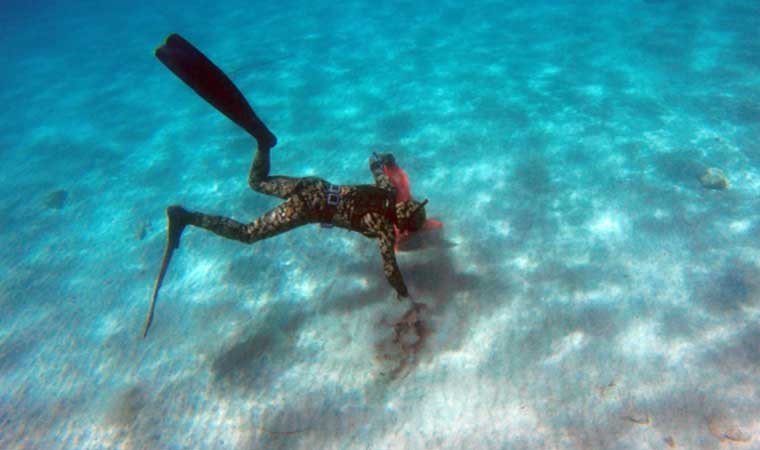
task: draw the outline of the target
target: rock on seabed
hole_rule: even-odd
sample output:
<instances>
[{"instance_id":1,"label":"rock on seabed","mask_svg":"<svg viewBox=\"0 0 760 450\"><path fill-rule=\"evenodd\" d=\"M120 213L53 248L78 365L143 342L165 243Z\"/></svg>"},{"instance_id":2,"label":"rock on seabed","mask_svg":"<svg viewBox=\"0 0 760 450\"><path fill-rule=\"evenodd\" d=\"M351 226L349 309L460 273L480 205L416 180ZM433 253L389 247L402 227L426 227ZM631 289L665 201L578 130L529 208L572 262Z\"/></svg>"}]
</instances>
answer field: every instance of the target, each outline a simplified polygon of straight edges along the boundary
<instances>
[{"instance_id":1,"label":"rock on seabed","mask_svg":"<svg viewBox=\"0 0 760 450\"><path fill-rule=\"evenodd\" d=\"M699 177L699 180L704 187L710 189L723 190L728 189L729 185L728 180L726 176L721 170L716 168L710 167L705 170Z\"/></svg>"}]
</instances>

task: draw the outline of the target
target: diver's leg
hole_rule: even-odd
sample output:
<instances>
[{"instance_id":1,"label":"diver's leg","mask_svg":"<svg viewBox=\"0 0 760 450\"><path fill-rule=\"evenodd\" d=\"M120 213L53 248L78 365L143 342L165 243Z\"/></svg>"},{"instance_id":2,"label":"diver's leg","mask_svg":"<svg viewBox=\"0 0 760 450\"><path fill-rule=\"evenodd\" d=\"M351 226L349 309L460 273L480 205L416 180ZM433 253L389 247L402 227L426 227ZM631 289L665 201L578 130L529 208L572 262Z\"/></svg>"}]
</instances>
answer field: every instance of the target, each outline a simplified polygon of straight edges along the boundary
<instances>
[{"instance_id":1,"label":"diver's leg","mask_svg":"<svg viewBox=\"0 0 760 450\"><path fill-rule=\"evenodd\" d=\"M174 212L168 212L169 218L177 217L182 223L205 229L223 237L240 241L246 243L251 243L274 236L310 222L309 214L303 204L298 197L292 197L252 222L244 224L223 216L216 216L198 212L190 212L178 206L169 207ZM185 225L173 227L181 230ZM175 240L179 243L179 235Z\"/></svg>"},{"instance_id":2,"label":"diver's leg","mask_svg":"<svg viewBox=\"0 0 760 450\"><path fill-rule=\"evenodd\" d=\"M269 176L270 166L270 148L258 146L252 163L248 178L249 186L255 191L281 198L287 198L292 195L300 179L296 177L278 176Z\"/></svg>"},{"instance_id":3,"label":"diver's leg","mask_svg":"<svg viewBox=\"0 0 760 450\"><path fill-rule=\"evenodd\" d=\"M181 235L186 226L190 225L202 228L229 239L233 239L246 243L252 243L284 232L313 221L306 206L298 196L294 196L249 224L243 224L225 217L189 211L178 205L167 207L168 229L168 237L166 247L154 288L143 330L143 337L145 337L152 322L156 302L160 288L175 249L179 247Z\"/></svg>"}]
</instances>

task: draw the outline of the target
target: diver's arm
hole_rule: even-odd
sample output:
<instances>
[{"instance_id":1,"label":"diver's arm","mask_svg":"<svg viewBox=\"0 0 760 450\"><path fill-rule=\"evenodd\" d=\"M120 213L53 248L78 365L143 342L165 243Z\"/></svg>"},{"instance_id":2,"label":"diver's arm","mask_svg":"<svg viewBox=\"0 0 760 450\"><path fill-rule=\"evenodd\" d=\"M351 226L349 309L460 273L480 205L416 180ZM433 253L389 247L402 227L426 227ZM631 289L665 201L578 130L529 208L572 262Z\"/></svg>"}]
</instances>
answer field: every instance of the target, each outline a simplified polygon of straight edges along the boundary
<instances>
[{"instance_id":1,"label":"diver's arm","mask_svg":"<svg viewBox=\"0 0 760 450\"><path fill-rule=\"evenodd\" d=\"M383 169L384 165L395 165L395 160L391 154L373 154L369 161L369 166L375 181L376 185L380 188L391 192L395 199L396 192L396 188L385 173Z\"/></svg>"},{"instance_id":2,"label":"diver's arm","mask_svg":"<svg viewBox=\"0 0 760 450\"><path fill-rule=\"evenodd\" d=\"M380 249L383 259L383 266L385 275L390 284L395 288L399 296L404 297L409 297L408 290L406 286L402 275L398 267L395 255L394 247L395 241L394 235L391 231L390 233L383 233L378 236L378 238Z\"/></svg>"},{"instance_id":3,"label":"diver's arm","mask_svg":"<svg viewBox=\"0 0 760 450\"><path fill-rule=\"evenodd\" d=\"M395 242L395 236L392 226L380 216L373 214L368 214L365 219L365 225L377 236L381 253L383 260L383 267L385 275L388 281L395 289L400 297L408 297L408 291L403 278L396 261L394 248Z\"/></svg>"}]
</instances>

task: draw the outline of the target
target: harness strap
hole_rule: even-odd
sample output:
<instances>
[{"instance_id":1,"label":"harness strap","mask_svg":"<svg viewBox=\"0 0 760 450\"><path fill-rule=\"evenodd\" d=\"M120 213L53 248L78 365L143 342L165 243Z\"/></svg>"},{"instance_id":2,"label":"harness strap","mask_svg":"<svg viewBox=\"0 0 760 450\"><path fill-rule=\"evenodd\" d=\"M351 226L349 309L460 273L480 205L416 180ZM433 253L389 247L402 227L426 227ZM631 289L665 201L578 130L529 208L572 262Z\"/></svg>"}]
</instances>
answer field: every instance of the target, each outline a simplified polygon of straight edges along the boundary
<instances>
[{"instance_id":1,"label":"harness strap","mask_svg":"<svg viewBox=\"0 0 760 450\"><path fill-rule=\"evenodd\" d=\"M333 219L332 218L336 211L341 199L340 194L340 186L331 184L327 184L329 185L325 191L326 197L326 202L328 206L328 210L326 214L326 219L329 219L319 224L324 228L332 228L334 225L328 221Z\"/></svg>"}]
</instances>

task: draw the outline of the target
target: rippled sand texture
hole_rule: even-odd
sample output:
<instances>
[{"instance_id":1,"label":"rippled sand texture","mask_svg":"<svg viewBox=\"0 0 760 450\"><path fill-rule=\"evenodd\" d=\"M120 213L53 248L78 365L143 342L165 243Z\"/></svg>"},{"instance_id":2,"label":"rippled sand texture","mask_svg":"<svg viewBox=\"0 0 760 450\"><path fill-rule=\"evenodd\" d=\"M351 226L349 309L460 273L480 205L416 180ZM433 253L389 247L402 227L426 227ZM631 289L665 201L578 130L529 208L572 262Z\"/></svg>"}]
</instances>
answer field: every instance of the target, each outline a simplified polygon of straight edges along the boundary
<instances>
[{"instance_id":1,"label":"rippled sand texture","mask_svg":"<svg viewBox=\"0 0 760 450\"><path fill-rule=\"evenodd\" d=\"M223 2L196 4L171 1L54 5L9 1L0 20L3 68L0 72L0 257L0 449L136 449L545 449L756 448L760 437L760 9L757 2L616 1L601 7L589 3L461 2ZM398 258L418 309L397 301L383 277L377 244L356 234L310 226L249 247L189 229L167 275L150 336L142 341L140 331L165 241L165 207L172 203L249 222L278 202L247 189L246 176L253 150L251 139L182 84L153 57L152 51L172 30L186 36L228 72L281 141L273 152L273 172L295 176L318 175L337 183L371 183L367 160L372 151L393 152L410 177L415 196L429 199L428 213L444 222L443 233L426 236Z\"/></svg>"}]
</instances>

